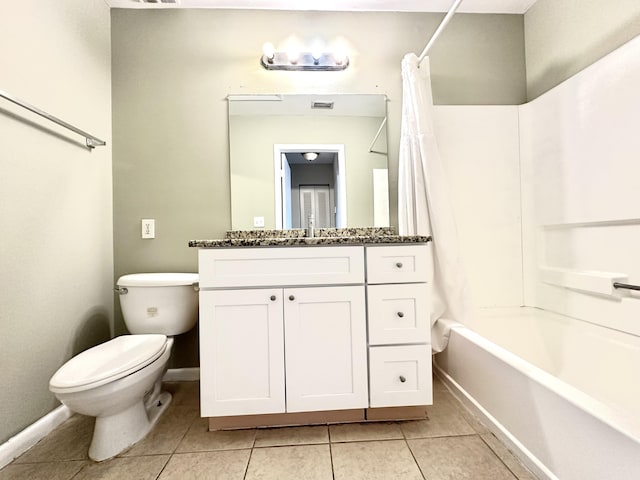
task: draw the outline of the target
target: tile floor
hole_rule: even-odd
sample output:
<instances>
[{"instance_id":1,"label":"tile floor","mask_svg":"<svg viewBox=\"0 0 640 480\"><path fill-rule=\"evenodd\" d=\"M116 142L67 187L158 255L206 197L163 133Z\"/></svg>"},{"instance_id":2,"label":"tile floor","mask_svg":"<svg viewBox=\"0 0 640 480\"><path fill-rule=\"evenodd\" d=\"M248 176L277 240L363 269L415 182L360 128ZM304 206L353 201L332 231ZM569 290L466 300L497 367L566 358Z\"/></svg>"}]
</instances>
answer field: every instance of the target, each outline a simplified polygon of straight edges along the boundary
<instances>
[{"instance_id":1,"label":"tile floor","mask_svg":"<svg viewBox=\"0 0 640 480\"><path fill-rule=\"evenodd\" d=\"M142 441L116 458L100 463L92 462L86 457L93 426L92 418L75 415L27 452L0 471L0 480L84 480L88 479L147 480L191 479L242 480L361 480L464 480L535 480L534 476L520 464L516 458L452 396L436 378L434 382L434 405L428 408L429 419L420 421L373 423L207 432L207 420L199 417L198 382L173 382L165 385L174 395L172 404L154 430Z\"/></svg>"}]
</instances>

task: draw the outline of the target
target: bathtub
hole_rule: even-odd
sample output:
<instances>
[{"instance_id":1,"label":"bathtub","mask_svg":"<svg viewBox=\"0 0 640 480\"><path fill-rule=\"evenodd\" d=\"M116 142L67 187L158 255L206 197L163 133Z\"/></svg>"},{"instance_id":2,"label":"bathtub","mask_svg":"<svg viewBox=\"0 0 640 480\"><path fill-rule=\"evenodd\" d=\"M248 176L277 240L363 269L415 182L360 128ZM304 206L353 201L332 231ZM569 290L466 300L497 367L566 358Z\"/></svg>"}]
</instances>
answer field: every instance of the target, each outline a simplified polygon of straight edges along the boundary
<instances>
[{"instance_id":1,"label":"bathtub","mask_svg":"<svg viewBox=\"0 0 640 480\"><path fill-rule=\"evenodd\" d=\"M623 480L640 478L640 338L534 308L524 307L490 310L479 314L472 329L450 322L451 331L448 348L433 357L436 372L457 396L488 425L539 478L566 480Z\"/></svg>"}]
</instances>

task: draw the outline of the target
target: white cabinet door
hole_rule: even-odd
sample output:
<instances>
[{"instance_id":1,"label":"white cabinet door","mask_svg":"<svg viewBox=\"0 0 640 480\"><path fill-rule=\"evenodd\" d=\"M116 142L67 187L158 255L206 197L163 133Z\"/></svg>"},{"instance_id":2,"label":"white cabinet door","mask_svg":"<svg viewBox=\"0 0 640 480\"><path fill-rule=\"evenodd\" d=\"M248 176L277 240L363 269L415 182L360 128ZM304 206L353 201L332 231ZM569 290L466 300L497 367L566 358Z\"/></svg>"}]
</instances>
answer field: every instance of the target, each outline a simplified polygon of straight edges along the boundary
<instances>
[{"instance_id":1,"label":"white cabinet door","mask_svg":"<svg viewBox=\"0 0 640 480\"><path fill-rule=\"evenodd\" d=\"M343 286L337 287L293 288L284 290L284 315L285 321L287 389L286 394L287 412L295 412L363 408L368 407L365 303L363 286Z\"/></svg>"},{"instance_id":2,"label":"white cabinet door","mask_svg":"<svg viewBox=\"0 0 640 480\"><path fill-rule=\"evenodd\" d=\"M202 417L285 412L284 359L282 305L282 289L244 289L237 290L200 291L200 356L201 378L201 413Z\"/></svg>"}]
</instances>

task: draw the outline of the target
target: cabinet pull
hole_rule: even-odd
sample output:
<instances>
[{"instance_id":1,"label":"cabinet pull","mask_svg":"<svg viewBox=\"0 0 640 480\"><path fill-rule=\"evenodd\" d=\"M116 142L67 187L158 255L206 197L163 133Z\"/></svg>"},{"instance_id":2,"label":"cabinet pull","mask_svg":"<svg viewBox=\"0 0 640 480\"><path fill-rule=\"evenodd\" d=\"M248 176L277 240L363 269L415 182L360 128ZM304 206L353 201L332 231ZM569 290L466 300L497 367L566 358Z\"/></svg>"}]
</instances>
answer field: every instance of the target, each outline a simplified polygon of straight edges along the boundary
<instances>
[{"instance_id":1,"label":"cabinet pull","mask_svg":"<svg viewBox=\"0 0 640 480\"><path fill-rule=\"evenodd\" d=\"M405 383L406 382L406 378L404 376L400 375L399 378L402 383Z\"/></svg>"},{"instance_id":2,"label":"cabinet pull","mask_svg":"<svg viewBox=\"0 0 640 480\"><path fill-rule=\"evenodd\" d=\"M397 312L397 316L401 318L404 317L404 313L400 311L401 312Z\"/></svg>"},{"instance_id":3,"label":"cabinet pull","mask_svg":"<svg viewBox=\"0 0 640 480\"><path fill-rule=\"evenodd\" d=\"M296 300L295 299L294 295L290 295L289 298L290 301Z\"/></svg>"},{"instance_id":4,"label":"cabinet pull","mask_svg":"<svg viewBox=\"0 0 640 480\"><path fill-rule=\"evenodd\" d=\"M275 295L271 295L270 298L271 301L275 301L276 300L276 296Z\"/></svg>"},{"instance_id":5,"label":"cabinet pull","mask_svg":"<svg viewBox=\"0 0 640 480\"><path fill-rule=\"evenodd\" d=\"M395 264L398 269L399 267L399 269L403 267L403 263L402 262L398 262Z\"/></svg>"}]
</instances>

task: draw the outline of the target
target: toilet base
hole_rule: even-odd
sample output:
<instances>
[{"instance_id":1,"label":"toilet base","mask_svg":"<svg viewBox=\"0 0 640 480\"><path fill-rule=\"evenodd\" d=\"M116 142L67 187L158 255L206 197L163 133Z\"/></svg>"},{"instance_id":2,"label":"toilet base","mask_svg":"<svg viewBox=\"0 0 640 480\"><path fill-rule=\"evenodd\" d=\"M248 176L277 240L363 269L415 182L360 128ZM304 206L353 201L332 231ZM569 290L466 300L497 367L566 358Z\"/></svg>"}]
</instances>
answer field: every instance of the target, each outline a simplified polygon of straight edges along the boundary
<instances>
[{"instance_id":1,"label":"toilet base","mask_svg":"<svg viewBox=\"0 0 640 480\"><path fill-rule=\"evenodd\" d=\"M92 460L100 462L111 458L121 453L145 437L155 425L170 404L172 399L171 394L167 392L161 392L154 403L146 406L143 399L123 411L113 415L96 417L93 438L89 450L89 456Z\"/></svg>"}]
</instances>

